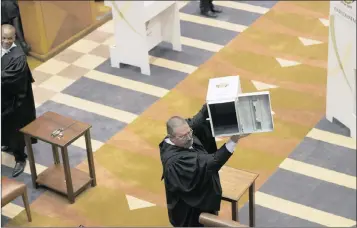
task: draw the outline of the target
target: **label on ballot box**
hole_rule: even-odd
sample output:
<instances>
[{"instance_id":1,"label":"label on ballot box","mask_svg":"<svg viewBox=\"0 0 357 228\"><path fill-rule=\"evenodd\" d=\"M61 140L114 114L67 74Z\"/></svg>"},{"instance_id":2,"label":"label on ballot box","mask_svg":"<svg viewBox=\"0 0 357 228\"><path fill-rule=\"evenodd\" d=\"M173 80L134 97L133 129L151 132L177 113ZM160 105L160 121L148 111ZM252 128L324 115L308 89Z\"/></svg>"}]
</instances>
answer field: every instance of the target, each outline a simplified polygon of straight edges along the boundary
<instances>
[{"instance_id":1,"label":"label on ballot box","mask_svg":"<svg viewBox=\"0 0 357 228\"><path fill-rule=\"evenodd\" d=\"M230 76L218 78L210 79L207 94L206 100L213 137L237 135L262 132L268 132L273 130L274 126L271 111L270 94L268 92L242 93L240 83L239 76Z\"/></svg>"},{"instance_id":2,"label":"label on ballot box","mask_svg":"<svg viewBox=\"0 0 357 228\"><path fill-rule=\"evenodd\" d=\"M240 80L239 76L229 76L225 77L222 77L210 79L209 82L206 100L208 102L223 102L226 100L231 100L236 98L239 93L241 93Z\"/></svg>"}]
</instances>

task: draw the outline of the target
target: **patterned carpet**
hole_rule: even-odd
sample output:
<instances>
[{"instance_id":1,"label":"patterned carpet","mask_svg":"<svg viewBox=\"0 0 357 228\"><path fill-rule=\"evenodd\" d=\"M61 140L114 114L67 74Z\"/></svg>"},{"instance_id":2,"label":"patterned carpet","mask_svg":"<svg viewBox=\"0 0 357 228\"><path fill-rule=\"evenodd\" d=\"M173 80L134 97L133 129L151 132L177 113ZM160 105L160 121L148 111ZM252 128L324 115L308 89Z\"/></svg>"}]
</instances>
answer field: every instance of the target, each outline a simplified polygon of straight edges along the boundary
<instances>
[{"instance_id":1,"label":"patterned carpet","mask_svg":"<svg viewBox=\"0 0 357 228\"><path fill-rule=\"evenodd\" d=\"M36 81L34 88L38 115L50 110L92 124L92 145L96 151L94 155L98 186L82 193L72 205L64 198L50 191L32 189L28 167L25 173L17 178L27 184L29 189L33 222L28 224L21 200L17 200L2 209L2 224L9 226L120 226L169 226L167 215L164 187L160 179L162 170L157 146L165 135L165 122L171 115L193 116L205 101L208 78L240 74L243 92L269 90L271 94L275 128L274 132L252 135L241 141L227 165L259 173L257 184L257 226L351 226L355 224L356 188L348 185L355 180L355 145L344 135L346 131L324 121L325 103L329 3L322 1L286 2L258 1L216 1L225 12L215 20L199 17L197 2L182 3L181 14L182 52L172 51L167 44L162 44L151 51L151 76L140 75L138 68L126 66L117 70L110 67L108 47L113 41L113 21L109 22L52 59L33 70ZM303 182L302 178L312 174L294 171L290 161L296 161L333 170L341 175L333 174L338 179L343 173L349 176L343 190L332 192L336 200L329 202L325 191L318 200L311 200L319 194L315 187L323 185L331 189L325 182L341 185L336 179L327 181L320 176L327 172L318 171L313 182ZM69 148L71 166L87 171L88 167L85 159L84 142L81 138ZM42 142L35 147L35 156L38 170L43 170L53 162L48 152L50 147ZM2 174L10 176L13 163L11 154L2 153ZM327 148L336 137L343 137L341 147L348 151L339 157L333 154L334 149ZM328 166L323 155L315 158L315 163L308 160L312 155L306 152L312 150L322 153L327 150L337 163L330 162ZM246 195L240 202L242 223L247 224ZM228 218L230 214L230 206L223 202L220 216ZM292 187L300 184L306 186L307 191ZM226 140L217 139L219 146ZM316 144L305 143L314 139ZM329 210L331 205L337 210ZM347 197L349 204L343 202ZM289 196L282 194L288 192Z\"/></svg>"}]
</instances>

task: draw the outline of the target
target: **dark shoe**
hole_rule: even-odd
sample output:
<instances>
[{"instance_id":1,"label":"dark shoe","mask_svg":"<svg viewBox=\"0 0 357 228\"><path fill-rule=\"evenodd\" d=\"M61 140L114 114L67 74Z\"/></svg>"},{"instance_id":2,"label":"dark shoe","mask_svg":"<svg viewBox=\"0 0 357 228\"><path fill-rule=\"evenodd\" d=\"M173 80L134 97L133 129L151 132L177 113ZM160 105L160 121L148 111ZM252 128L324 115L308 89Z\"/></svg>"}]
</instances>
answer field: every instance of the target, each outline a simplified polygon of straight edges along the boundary
<instances>
[{"instance_id":1,"label":"dark shoe","mask_svg":"<svg viewBox=\"0 0 357 228\"><path fill-rule=\"evenodd\" d=\"M216 18L217 16L214 12L208 11L207 12L203 11L202 13L201 11L201 15L211 18Z\"/></svg>"},{"instance_id":2,"label":"dark shoe","mask_svg":"<svg viewBox=\"0 0 357 228\"><path fill-rule=\"evenodd\" d=\"M213 13L222 13L222 10L216 7L212 7L211 10Z\"/></svg>"},{"instance_id":3,"label":"dark shoe","mask_svg":"<svg viewBox=\"0 0 357 228\"><path fill-rule=\"evenodd\" d=\"M15 177L19 176L22 172L23 173L24 170L26 165L26 161L22 162L16 162L14 169L12 173L12 176Z\"/></svg>"},{"instance_id":4,"label":"dark shoe","mask_svg":"<svg viewBox=\"0 0 357 228\"><path fill-rule=\"evenodd\" d=\"M1 146L1 151L8 152L9 151L9 147L7 146Z\"/></svg>"}]
</instances>

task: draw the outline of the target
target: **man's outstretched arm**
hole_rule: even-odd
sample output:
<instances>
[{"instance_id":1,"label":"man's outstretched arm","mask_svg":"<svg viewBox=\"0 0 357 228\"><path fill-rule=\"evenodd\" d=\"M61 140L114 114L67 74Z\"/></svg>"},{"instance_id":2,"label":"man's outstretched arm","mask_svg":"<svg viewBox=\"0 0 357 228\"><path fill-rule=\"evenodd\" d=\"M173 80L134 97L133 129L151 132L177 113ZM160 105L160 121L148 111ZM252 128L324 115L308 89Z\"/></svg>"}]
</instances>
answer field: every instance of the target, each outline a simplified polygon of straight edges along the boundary
<instances>
[{"instance_id":1,"label":"man's outstretched arm","mask_svg":"<svg viewBox=\"0 0 357 228\"><path fill-rule=\"evenodd\" d=\"M201 109L196 115L191 118L186 119L186 120L191 128L195 131L195 129L199 127L199 126L205 122L208 117L208 113L207 106L208 105L204 104Z\"/></svg>"}]
</instances>

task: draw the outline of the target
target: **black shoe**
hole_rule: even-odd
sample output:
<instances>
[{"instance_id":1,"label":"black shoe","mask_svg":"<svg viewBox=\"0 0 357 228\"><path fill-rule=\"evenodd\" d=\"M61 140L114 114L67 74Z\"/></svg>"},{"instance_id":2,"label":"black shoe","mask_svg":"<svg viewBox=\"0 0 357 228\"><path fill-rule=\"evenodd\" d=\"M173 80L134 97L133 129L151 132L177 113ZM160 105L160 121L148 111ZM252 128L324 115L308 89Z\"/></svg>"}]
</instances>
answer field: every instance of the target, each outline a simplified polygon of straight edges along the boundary
<instances>
[{"instance_id":1,"label":"black shoe","mask_svg":"<svg viewBox=\"0 0 357 228\"><path fill-rule=\"evenodd\" d=\"M8 152L10 150L8 146L1 146L1 151Z\"/></svg>"},{"instance_id":2,"label":"black shoe","mask_svg":"<svg viewBox=\"0 0 357 228\"><path fill-rule=\"evenodd\" d=\"M201 11L201 15L211 18L216 18L217 16L214 12L210 11Z\"/></svg>"},{"instance_id":3,"label":"black shoe","mask_svg":"<svg viewBox=\"0 0 357 228\"><path fill-rule=\"evenodd\" d=\"M12 176L15 177L19 176L22 172L23 173L24 170L26 165L26 161L22 162L16 162L14 169L12 173Z\"/></svg>"},{"instance_id":4,"label":"black shoe","mask_svg":"<svg viewBox=\"0 0 357 228\"><path fill-rule=\"evenodd\" d=\"M222 10L216 7L212 7L211 10L213 13L222 13Z\"/></svg>"}]
</instances>

